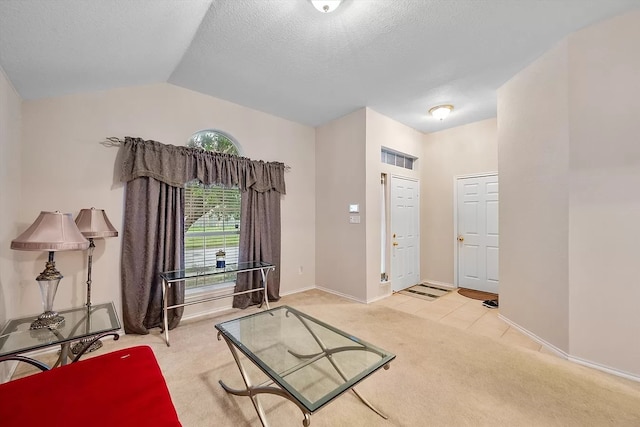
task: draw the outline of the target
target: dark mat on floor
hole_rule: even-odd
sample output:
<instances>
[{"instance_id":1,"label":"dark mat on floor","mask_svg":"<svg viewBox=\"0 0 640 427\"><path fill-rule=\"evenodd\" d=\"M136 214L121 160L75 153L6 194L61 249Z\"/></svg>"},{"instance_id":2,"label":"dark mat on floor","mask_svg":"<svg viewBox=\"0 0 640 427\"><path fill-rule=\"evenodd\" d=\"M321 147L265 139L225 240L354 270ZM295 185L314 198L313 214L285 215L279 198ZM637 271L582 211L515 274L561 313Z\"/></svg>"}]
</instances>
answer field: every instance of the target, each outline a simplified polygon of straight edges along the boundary
<instances>
[{"instance_id":1,"label":"dark mat on floor","mask_svg":"<svg viewBox=\"0 0 640 427\"><path fill-rule=\"evenodd\" d=\"M434 300L443 295L447 294L450 290L441 288L430 284L424 283L425 284L420 284L410 287L399 292L399 293L410 296L430 301Z\"/></svg>"},{"instance_id":2,"label":"dark mat on floor","mask_svg":"<svg viewBox=\"0 0 640 427\"><path fill-rule=\"evenodd\" d=\"M464 288L458 288L458 293L466 297L478 300L498 300L498 294L481 291Z\"/></svg>"}]
</instances>

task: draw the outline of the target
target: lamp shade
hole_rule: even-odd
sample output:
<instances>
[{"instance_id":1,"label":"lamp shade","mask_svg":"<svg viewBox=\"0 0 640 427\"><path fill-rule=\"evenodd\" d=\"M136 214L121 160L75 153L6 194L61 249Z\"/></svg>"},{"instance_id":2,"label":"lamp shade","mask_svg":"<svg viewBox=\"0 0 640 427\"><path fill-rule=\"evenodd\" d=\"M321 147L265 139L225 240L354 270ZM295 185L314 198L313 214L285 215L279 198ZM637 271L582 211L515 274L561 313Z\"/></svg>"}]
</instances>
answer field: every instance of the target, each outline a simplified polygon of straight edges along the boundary
<instances>
[{"instance_id":1,"label":"lamp shade","mask_svg":"<svg viewBox=\"0 0 640 427\"><path fill-rule=\"evenodd\" d=\"M89 246L89 242L81 233L75 223L70 213L50 212L42 211L30 227L15 239L11 243L11 249L33 251L50 251L48 252L75 250L86 250Z\"/></svg>"},{"instance_id":2,"label":"lamp shade","mask_svg":"<svg viewBox=\"0 0 640 427\"><path fill-rule=\"evenodd\" d=\"M77 227L84 237L89 238L99 238L114 237L118 236L118 232L110 222L104 210L92 208L88 209L82 209L75 220Z\"/></svg>"}]
</instances>

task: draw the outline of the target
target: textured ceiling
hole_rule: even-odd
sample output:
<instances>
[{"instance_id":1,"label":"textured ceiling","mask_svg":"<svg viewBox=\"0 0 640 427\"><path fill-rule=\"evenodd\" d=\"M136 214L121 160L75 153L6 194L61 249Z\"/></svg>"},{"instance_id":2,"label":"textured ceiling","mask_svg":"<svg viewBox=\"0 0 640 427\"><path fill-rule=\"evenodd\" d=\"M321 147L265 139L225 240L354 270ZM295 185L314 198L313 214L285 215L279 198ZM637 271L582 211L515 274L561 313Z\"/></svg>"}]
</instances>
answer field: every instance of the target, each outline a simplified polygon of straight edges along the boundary
<instances>
[{"instance_id":1,"label":"textured ceiling","mask_svg":"<svg viewBox=\"0 0 640 427\"><path fill-rule=\"evenodd\" d=\"M625 11L640 8L640 0L345 0L338 10L327 15L318 12L304 0L0 0L0 64L24 100L159 82L167 82L315 127L362 107L366 106L416 129L429 132L496 116L496 89L517 72L571 32ZM444 103L456 105L450 118L440 122L425 114L430 107Z\"/></svg>"}]
</instances>

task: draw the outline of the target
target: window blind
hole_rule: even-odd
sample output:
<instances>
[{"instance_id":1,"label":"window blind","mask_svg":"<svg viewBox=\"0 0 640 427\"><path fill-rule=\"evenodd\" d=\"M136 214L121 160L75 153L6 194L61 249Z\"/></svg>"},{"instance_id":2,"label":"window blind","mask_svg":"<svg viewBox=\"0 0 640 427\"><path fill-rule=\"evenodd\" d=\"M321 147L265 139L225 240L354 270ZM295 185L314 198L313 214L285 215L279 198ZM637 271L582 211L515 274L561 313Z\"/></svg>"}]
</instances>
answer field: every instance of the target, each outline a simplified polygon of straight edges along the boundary
<instances>
[{"instance_id":1,"label":"window blind","mask_svg":"<svg viewBox=\"0 0 640 427\"><path fill-rule=\"evenodd\" d=\"M205 186L199 182L192 182L185 186L185 267L191 269L215 265L217 251L222 250L226 253L225 260L227 264L237 263L239 250L240 220L240 193L238 189L231 189L218 186ZM235 280L235 274L228 274L187 281L186 286L188 290Z\"/></svg>"}]
</instances>

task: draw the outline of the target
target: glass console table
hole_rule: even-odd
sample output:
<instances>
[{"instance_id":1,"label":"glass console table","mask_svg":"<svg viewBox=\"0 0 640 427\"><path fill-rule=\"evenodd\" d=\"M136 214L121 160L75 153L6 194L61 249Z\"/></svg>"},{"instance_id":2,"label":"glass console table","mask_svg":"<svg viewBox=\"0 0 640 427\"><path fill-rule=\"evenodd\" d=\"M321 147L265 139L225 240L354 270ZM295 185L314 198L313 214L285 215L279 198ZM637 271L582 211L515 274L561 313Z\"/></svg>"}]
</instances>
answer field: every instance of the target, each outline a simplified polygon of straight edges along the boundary
<instances>
[{"instance_id":1,"label":"glass console table","mask_svg":"<svg viewBox=\"0 0 640 427\"><path fill-rule=\"evenodd\" d=\"M266 262L256 261L249 261L225 265L225 267L217 268L213 266L208 267L190 268L163 272L159 273L162 280L162 305L163 329L167 346L170 346L168 323L168 310L186 306L249 293L258 292L263 292L263 299L260 307L264 303L268 310L269 306L266 289L268 274L271 271L275 270L275 265ZM168 289L175 283L191 279L201 279L207 277L227 274L240 273L246 273L259 270L261 274L261 287L222 295L208 296L189 301L181 304L169 305L166 297Z\"/></svg>"},{"instance_id":2,"label":"glass console table","mask_svg":"<svg viewBox=\"0 0 640 427\"><path fill-rule=\"evenodd\" d=\"M25 362L44 370L52 368L47 365L32 358L24 356L22 354L47 347L60 345L60 354L57 361L52 367L67 364L68 360L73 357L72 362L77 361L95 341L106 336L112 335L116 341L119 337L116 331L120 329L120 323L113 304L108 303L93 305L89 310L86 306L60 311L59 312L65 319L64 323L56 328L30 329L30 325L37 316L36 315L9 320L0 333L0 362L9 360L13 360ZM87 340L76 356L71 353L70 347L71 343L78 340Z\"/></svg>"},{"instance_id":3,"label":"glass console table","mask_svg":"<svg viewBox=\"0 0 640 427\"><path fill-rule=\"evenodd\" d=\"M320 409L345 392L351 389L362 402L383 418L387 418L355 390L354 386L381 368L387 369L396 355L383 350L288 306L283 306L217 324L218 338L224 338L237 364L246 388L242 390L232 389L220 381L221 386L230 394L250 397L263 426L268 426L258 395L265 393L274 394L292 401L303 413L303 426L310 426L310 415ZM239 358L238 350L265 373L269 380L262 384L253 386Z\"/></svg>"}]
</instances>

